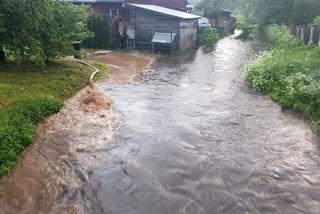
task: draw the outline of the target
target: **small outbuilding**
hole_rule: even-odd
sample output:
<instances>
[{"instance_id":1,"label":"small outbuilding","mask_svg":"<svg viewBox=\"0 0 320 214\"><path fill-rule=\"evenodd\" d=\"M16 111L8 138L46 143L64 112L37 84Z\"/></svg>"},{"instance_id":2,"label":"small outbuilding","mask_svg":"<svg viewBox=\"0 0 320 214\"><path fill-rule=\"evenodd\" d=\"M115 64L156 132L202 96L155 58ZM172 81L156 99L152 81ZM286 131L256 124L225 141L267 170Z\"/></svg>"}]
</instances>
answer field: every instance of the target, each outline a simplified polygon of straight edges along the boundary
<instances>
[{"instance_id":1,"label":"small outbuilding","mask_svg":"<svg viewBox=\"0 0 320 214\"><path fill-rule=\"evenodd\" d=\"M199 16L184 12L162 7L154 5L136 4L127 4L127 8L134 10L135 34L135 44L136 48L148 50L172 52L185 50L195 45L197 38L198 22Z\"/></svg>"}]
</instances>

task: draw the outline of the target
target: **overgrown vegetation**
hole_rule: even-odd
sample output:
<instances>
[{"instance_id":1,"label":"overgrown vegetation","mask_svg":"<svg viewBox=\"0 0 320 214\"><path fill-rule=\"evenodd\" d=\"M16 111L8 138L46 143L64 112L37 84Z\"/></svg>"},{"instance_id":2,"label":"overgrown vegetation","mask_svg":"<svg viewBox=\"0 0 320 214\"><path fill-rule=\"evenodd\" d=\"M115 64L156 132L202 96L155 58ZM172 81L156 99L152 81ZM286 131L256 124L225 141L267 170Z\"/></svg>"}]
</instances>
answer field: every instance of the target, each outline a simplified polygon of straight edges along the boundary
<instances>
[{"instance_id":1,"label":"overgrown vegetation","mask_svg":"<svg viewBox=\"0 0 320 214\"><path fill-rule=\"evenodd\" d=\"M237 29L241 30L241 32L237 37L237 39L246 40L251 40L255 39L257 32L257 25L253 24L249 24L241 22L238 22L237 25Z\"/></svg>"},{"instance_id":2,"label":"overgrown vegetation","mask_svg":"<svg viewBox=\"0 0 320 214\"><path fill-rule=\"evenodd\" d=\"M75 42L88 38L91 34L86 27L88 15L85 7L53 0L0 0L0 53L0 60L4 61L3 50L18 63L31 63L43 66L46 63L51 60L68 55L73 55L74 51L72 45Z\"/></svg>"},{"instance_id":3,"label":"overgrown vegetation","mask_svg":"<svg viewBox=\"0 0 320 214\"><path fill-rule=\"evenodd\" d=\"M313 24L317 25L320 25L320 16L318 16L314 19Z\"/></svg>"},{"instance_id":4,"label":"overgrown vegetation","mask_svg":"<svg viewBox=\"0 0 320 214\"><path fill-rule=\"evenodd\" d=\"M28 66L22 66L18 67L15 63L7 63L0 66L0 158L0 177L6 174L15 163L18 155L29 145L33 142L36 125L45 118L59 111L63 104L64 100L70 97L77 91L86 85L91 74L92 70L87 67L76 62L62 61L55 61L40 69ZM107 71L106 65L91 62L102 71L98 78L104 76Z\"/></svg>"},{"instance_id":5,"label":"overgrown vegetation","mask_svg":"<svg viewBox=\"0 0 320 214\"><path fill-rule=\"evenodd\" d=\"M216 28L206 28L199 36L198 43L199 45L203 45L207 47L211 47L219 40L220 36L218 33Z\"/></svg>"},{"instance_id":6,"label":"overgrown vegetation","mask_svg":"<svg viewBox=\"0 0 320 214\"><path fill-rule=\"evenodd\" d=\"M271 45L271 51L264 54L246 68L245 72L249 82L256 90L266 92L276 101L280 103L284 107L294 109L314 121L314 127L320 132L320 54L320 49L314 46L305 45L289 34L286 28L278 25L272 25L267 30L268 37Z\"/></svg>"},{"instance_id":7,"label":"overgrown vegetation","mask_svg":"<svg viewBox=\"0 0 320 214\"><path fill-rule=\"evenodd\" d=\"M260 26L264 26L275 23L279 24L294 25L302 25L311 23L315 16L320 15L320 0L202 0L196 7L197 10L201 11L205 14L210 14L218 10L223 9L234 10L234 15L243 17L244 21L248 23L254 23Z\"/></svg>"}]
</instances>

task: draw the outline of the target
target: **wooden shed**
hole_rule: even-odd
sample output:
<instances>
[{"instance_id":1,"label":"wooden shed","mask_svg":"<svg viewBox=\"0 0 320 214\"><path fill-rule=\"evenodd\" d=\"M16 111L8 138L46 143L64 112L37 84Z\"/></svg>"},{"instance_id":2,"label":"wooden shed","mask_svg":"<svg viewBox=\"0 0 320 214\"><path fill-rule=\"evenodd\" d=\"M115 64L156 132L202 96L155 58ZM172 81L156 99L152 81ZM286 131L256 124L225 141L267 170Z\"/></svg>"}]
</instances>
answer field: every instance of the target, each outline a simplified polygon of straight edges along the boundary
<instances>
[{"instance_id":1,"label":"wooden shed","mask_svg":"<svg viewBox=\"0 0 320 214\"><path fill-rule=\"evenodd\" d=\"M198 22L199 16L188 13L153 5L135 4L127 4L127 7L134 10L135 34L135 45L137 49L152 50L154 46L156 52L161 51L174 51L185 50L195 45L197 37Z\"/></svg>"}]
</instances>

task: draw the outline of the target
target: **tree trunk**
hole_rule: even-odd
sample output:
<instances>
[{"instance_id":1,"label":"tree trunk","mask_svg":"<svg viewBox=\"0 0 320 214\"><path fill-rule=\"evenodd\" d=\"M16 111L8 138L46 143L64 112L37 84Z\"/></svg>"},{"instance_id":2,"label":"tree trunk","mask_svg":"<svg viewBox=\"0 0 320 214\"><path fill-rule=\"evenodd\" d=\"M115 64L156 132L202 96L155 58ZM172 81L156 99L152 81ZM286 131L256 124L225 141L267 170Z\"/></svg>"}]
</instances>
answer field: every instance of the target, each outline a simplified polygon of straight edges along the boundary
<instances>
[{"instance_id":1,"label":"tree trunk","mask_svg":"<svg viewBox=\"0 0 320 214\"><path fill-rule=\"evenodd\" d=\"M5 53L1 47L0 48L0 63L6 62L4 61L6 60Z\"/></svg>"}]
</instances>

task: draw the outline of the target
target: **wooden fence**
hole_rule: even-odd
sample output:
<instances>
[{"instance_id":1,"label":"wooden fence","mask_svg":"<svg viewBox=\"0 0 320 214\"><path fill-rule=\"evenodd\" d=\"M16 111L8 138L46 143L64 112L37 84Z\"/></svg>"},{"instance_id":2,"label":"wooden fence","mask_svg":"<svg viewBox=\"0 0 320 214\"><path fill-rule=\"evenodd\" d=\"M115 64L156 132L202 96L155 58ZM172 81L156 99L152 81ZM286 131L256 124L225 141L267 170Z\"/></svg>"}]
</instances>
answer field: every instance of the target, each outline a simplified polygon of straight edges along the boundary
<instances>
[{"instance_id":1,"label":"wooden fence","mask_svg":"<svg viewBox=\"0 0 320 214\"><path fill-rule=\"evenodd\" d=\"M320 26L290 26L289 29L290 33L303 41L307 44L315 44L320 46Z\"/></svg>"}]
</instances>

